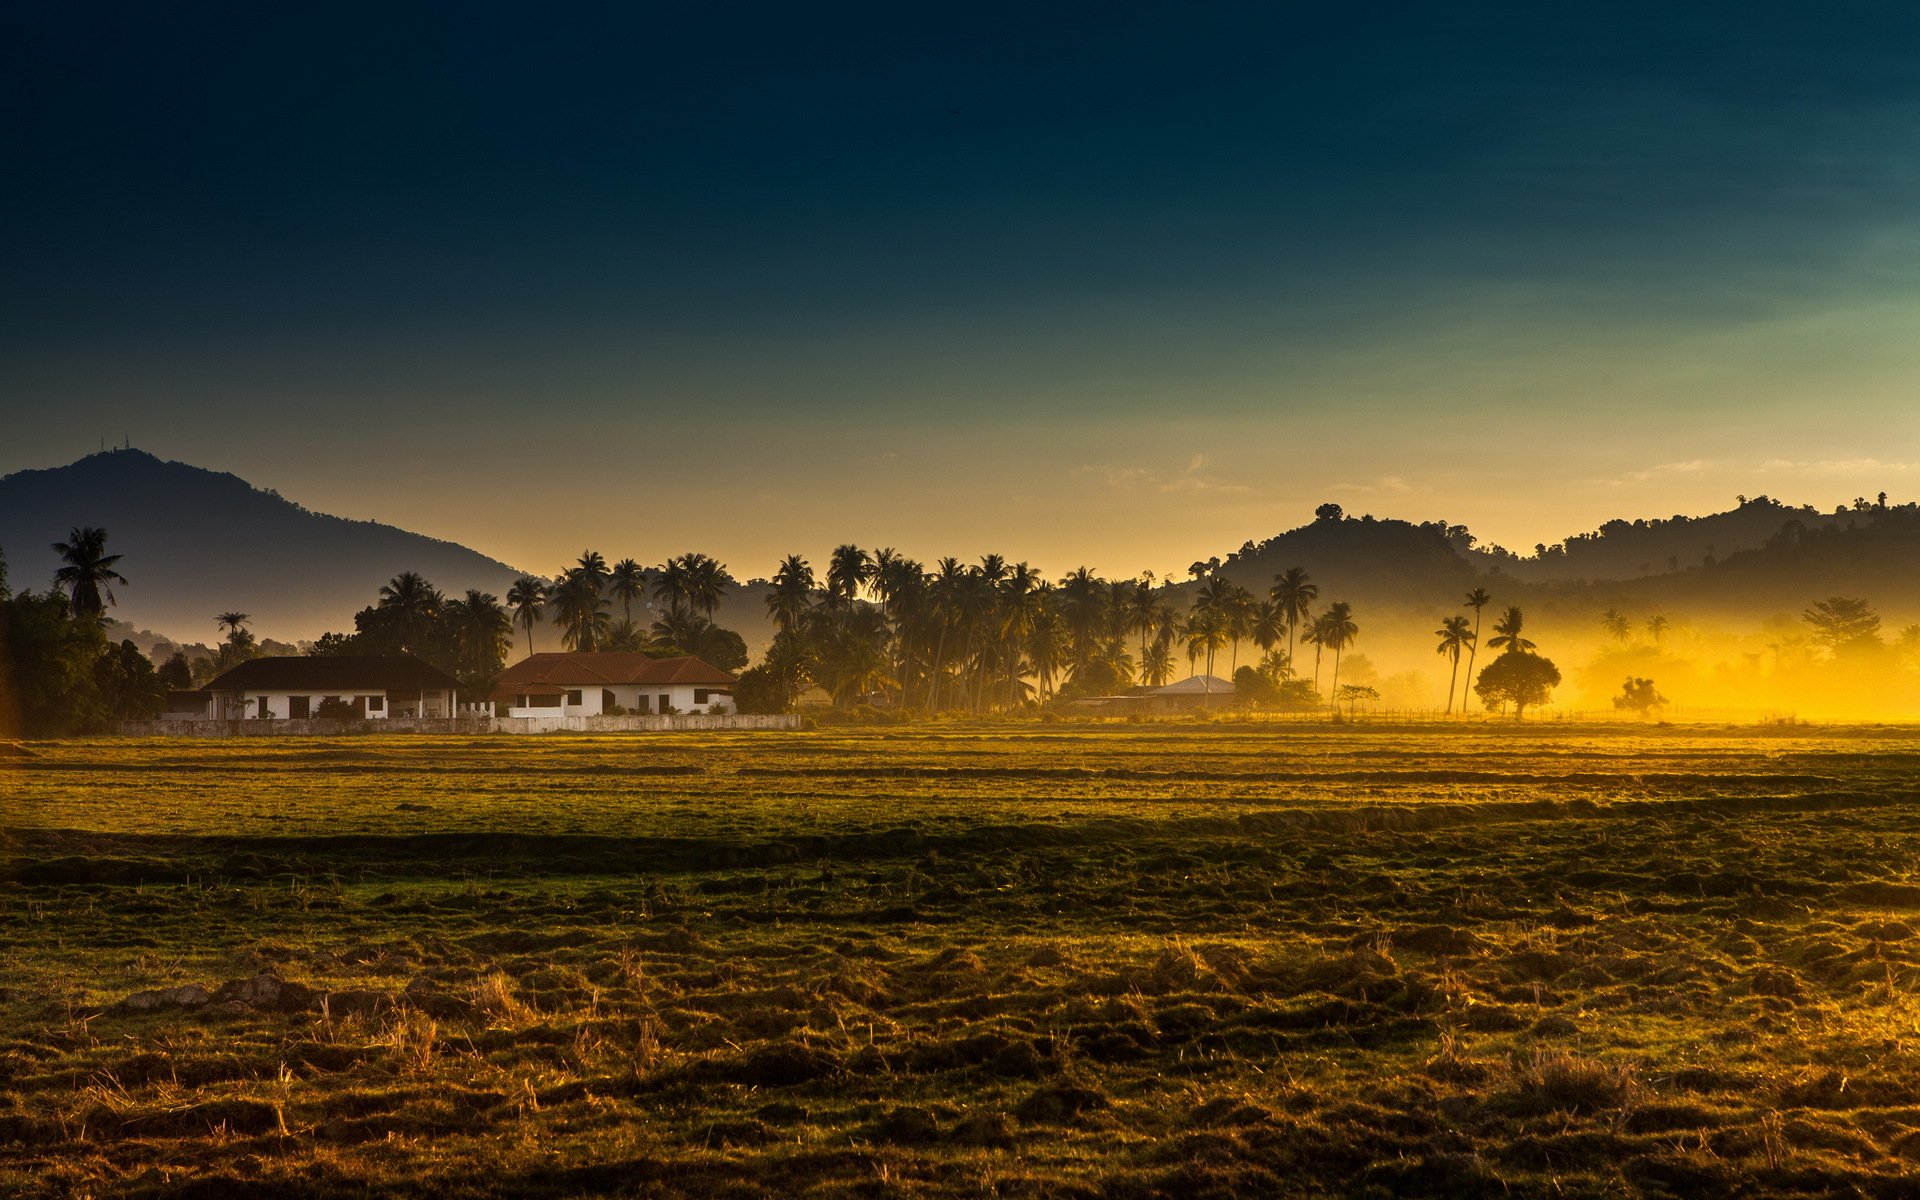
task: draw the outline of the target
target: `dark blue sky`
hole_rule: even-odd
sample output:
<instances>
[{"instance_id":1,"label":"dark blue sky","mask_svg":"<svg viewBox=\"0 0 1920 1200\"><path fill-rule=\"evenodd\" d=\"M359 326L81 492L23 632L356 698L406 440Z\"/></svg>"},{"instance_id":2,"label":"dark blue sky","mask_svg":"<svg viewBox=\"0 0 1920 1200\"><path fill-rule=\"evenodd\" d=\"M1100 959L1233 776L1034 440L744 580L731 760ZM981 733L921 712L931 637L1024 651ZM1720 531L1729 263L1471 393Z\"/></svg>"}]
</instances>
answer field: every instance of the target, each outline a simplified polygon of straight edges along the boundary
<instances>
[{"instance_id":1,"label":"dark blue sky","mask_svg":"<svg viewBox=\"0 0 1920 1200\"><path fill-rule=\"evenodd\" d=\"M4 15L4 282L0 284L0 471L64 460L125 429L151 450L243 473L317 506L409 523L539 567L587 537L644 557L703 542L749 561L858 536L929 554L994 549L1127 571L1296 524L1320 497L1412 516L1448 515L1525 545L1619 513L1664 512L1756 491L1894 490L1920 457L1913 406L1920 219L1920 10L1896 5L1309 7L1275 6L660 7L368 8L16 5ZM653 495L700 502L672 521L614 518L640 463ZM472 508L512 472L544 483L489 518ZM873 514L869 490L916 497ZM857 447L862 488L838 486ZM1814 405L1841 418L1795 429Z\"/></svg>"}]
</instances>

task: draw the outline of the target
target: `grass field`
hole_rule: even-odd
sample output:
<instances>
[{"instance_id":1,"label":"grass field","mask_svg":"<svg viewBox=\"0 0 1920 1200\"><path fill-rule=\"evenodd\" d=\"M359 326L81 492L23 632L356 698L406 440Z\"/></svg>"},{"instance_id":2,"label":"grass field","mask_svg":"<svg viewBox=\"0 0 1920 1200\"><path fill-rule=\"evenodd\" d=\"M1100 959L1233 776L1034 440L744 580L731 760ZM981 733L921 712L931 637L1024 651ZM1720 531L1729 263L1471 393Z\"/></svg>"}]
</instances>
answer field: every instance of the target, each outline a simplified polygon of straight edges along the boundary
<instances>
[{"instance_id":1,"label":"grass field","mask_svg":"<svg viewBox=\"0 0 1920 1200\"><path fill-rule=\"evenodd\" d=\"M1897 729L1259 727L956 726L720 736L37 743L0 758L0 1194L29 1196L272 1195L1054 1196L1423 1195L1920 1195L1920 731Z\"/></svg>"}]
</instances>

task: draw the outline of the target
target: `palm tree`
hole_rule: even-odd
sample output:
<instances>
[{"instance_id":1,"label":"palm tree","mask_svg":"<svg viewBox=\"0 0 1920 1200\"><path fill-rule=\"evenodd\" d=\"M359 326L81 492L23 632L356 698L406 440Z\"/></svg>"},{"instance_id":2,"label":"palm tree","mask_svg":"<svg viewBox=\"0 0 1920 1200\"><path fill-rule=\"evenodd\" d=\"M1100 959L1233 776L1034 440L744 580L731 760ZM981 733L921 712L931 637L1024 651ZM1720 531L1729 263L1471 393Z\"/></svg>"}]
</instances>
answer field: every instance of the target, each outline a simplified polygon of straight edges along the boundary
<instances>
[{"instance_id":1,"label":"palm tree","mask_svg":"<svg viewBox=\"0 0 1920 1200\"><path fill-rule=\"evenodd\" d=\"M1306 620L1320 591L1304 569L1296 566L1288 569L1275 577L1276 582L1270 590L1270 597L1277 606L1287 629L1289 662L1294 656L1296 630Z\"/></svg>"},{"instance_id":2,"label":"palm tree","mask_svg":"<svg viewBox=\"0 0 1920 1200\"><path fill-rule=\"evenodd\" d=\"M830 600L843 605L850 604L856 598L861 587L873 577L874 563L870 554L855 544L848 543L838 546L831 554L825 578L826 587Z\"/></svg>"},{"instance_id":3,"label":"palm tree","mask_svg":"<svg viewBox=\"0 0 1920 1200\"><path fill-rule=\"evenodd\" d=\"M222 671L257 656L254 637L245 627L245 622L250 619L248 614L236 611L228 611L216 615L217 627L226 631L226 636L216 653L215 668Z\"/></svg>"},{"instance_id":4,"label":"palm tree","mask_svg":"<svg viewBox=\"0 0 1920 1200\"><path fill-rule=\"evenodd\" d=\"M1141 663L1141 674L1143 682L1150 686L1157 687L1165 686L1169 681L1173 668L1170 642L1157 640L1144 648Z\"/></svg>"},{"instance_id":5,"label":"palm tree","mask_svg":"<svg viewBox=\"0 0 1920 1200\"><path fill-rule=\"evenodd\" d=\"M1537 644L1522 635L1524 621L1523 614L1517 606L1509 606L1494 627L1496 636L1488 641L1489 647L1507 653L1524 653L1533 651Z\"/></svg>"},{"instance_id":6,"label":"palm tree","mask_svg":"<svg viewBox=\"0 0 1920 1200\"><path fill-rule=\"evenodd\" d=\"M770 615L781 631L790 631L796 626L813 603L815 579L812 569L804 558L797 554L785 557L772 576L771 586L765 600Z\"/></svg>"},{"instance_id":7,"label":"palm tree","mask_svg":"<svg viewBox=\"0 0 1920 1200\"><path fill-rule=\"evenodd\" d=\"M1251 632L1254 616L1255 605L1253 595L1245 589L1235 586L1225 602L1226 631L1231 640L1230 676L1237 673L1237 659L1239 642Z\"/></svg>"},{"instance_id":8,"label":"palm tree","mask_svg":"<svg viewBox=\"0 0 1920 1200\"><path fill-rule=\"evenodd\" d=\"M411 653L425 643L444 602L439 592L419 573L408 571L398 575L380 589L377 608L388 614L397 643L402 651Z\"/></svg>"},{"instance_id":9,"label":"palm tree","mask_svg":"<svg viewBox=\"0 0 1920 1200\"><path fill-rule=\"evenodd\" d=\"M548 599L549 589L545 582L529 576L523 576L510 587L506 598L507 604L512 610L514 620L526 629L529 645L529 655L534 653L533 630Z\"/></svg>"},{"instance_id":10,"label":"palm tree","mask_svg":"<svg viewBox=\"0 0 1920 1200\"><path fill-rule=\"evenodd\" d=\"M1660 648L1661 642L1664 635L1670 627L1669 620L1662 615L1654 615L1648 622L1648 630L1653 640L1656 650Z\"/></svg>"},{"instance_id":11,"label":"palm tree","mask_svg":"<svg viewBox=\"0 0 1920 1200\"><path fill-rule=\"evenodd\" d=\"M1617 640L1624 643L1630 637L1631 629L1631 623L1625 616L1614 609L1610 608L1603 614L1601 621L1604 629Z\"/></svg>"},{"instance_id":12,"label":"palm tree","mask_svg":"<svg viewBox=\"0 0 1920 1200\"><path fill-rule=\"evenodd\" d=\"M668 611L682 610L691 606L691 581L688 571L679 557L669 557L655 577L652 586L655 597L662 602Z\"/></svg>"},{"instance_id":13,"label":"palm tree","mask_svg":"<svg viewBox=\"0 0 1920 1200\"><path fill-rule=\"evenodd\" d=\"M1322 619L1323 624L1319 631L1322 644L1331 647L1335 654L1335 663L1332 683L1334 694L1338 696L1341 653L1345 647L1357 639L1358 628L1351 618L1351 605L1344 601L1332 603Z\"/></svg>"},{"instance_id":14,"label":"palm tree","mask_svg":"<svg viewBox=\"0 0 1920 1200\"><path fill-rule=\"evenodd\" d=\"M1141 641L1141 659L1145 661L1148 636L1156 627L1159 606L1150 583L1147 579L1142 578L1133 582L1125 600L1124 611L1128 630L1139 634Z\"/></svg>"},{"instance_id":15,"label":"palm tree","mask_svg":"<svg viewBox=\"0 0 1920 1200\"><path fill-rule=\"evenodd\" d=\"M470 690L482 690L499 671L511 642L513 624L511 616L494 595L472 588L463 598L446 605L447 614L454 631L461 658L466 667L466 681Z\"/></svg>"},{"instance_id":16,"label":"palm tree","mask_svg":"<svg viewBox=\"0 0 1920 1200\"><path fill-rule=\"evenodd\" d=\"M1028 640L1039 611L1046 599L1041 589L1043 582L1038 570L1021 561L1009 570L999 589L1001 616L999 627L999 639L1006 655L1007 704L1011 707L1018 695L1018 670L1021 659L1020 649Z\"/></svg>"},{"instance_id":17,"label":"palm tree","mask_svg":"<svg viewBox=\"0 0 1920 1200\"><path fill-rule=\"evenodd\" d=\"M1206 675L1203 679L1203 692L1209 695L1216 652L1226 646L1228 638L1226 617L1216 609L1206 609L1196 606L1187 623L1186 632L1190 660L1204 655L1206 662Z\"/></svg>"},{"instance_id":18,"label":"palm tree","mask_svg":"<svg viewBox=\"0 0 1920 1200\"><path fill-rule=\"evenodd\" d=\"M569 651L588 653L598 650L607 625L609 602L600 592L597 582L585 568L574 568L565 572L552 589L551 598L557 622L561 629L562 643Z\"/></svg>"},{"instance_id":19,"label":"palm tree","mask_svg":"<svg viewBox=\"0 0 1920 1200\"><path fill-rule=\"evenodd\" d=\"M1467 685L1462 694L1462 705L1463 715L1467 712L1470 706L1475 663L1481 628L1481 619L1483 610L1491 601L1491 595L1483 588L1475 587L1465 595L1463 603L1474 612L1474 637L1468 648L1468 656Z\"/></svg>"},{"instance_id":20,"label":"palm tree","mask_svg":"<svg viewBox=\"0 0 1920 1200\"><path fill-rule=\"evenodd\" d=\"M733 582L724 565L704 554L691 552L681 556L680 564L684 573L687 602L698 608L712 621L718 606L724 597L726 587Z\"/></svg>"},{"instance_id":21,"label":"palm tree","mask_svg":"<svg viewBox=\"0 0 1920 1200\"><path fill-rule=\"evenodd\" d=\"M105 554L107 532L99 527L72 528L68 541L51 544L67 565L56 570L54 583L70 593L73 614L78 618L94 620L104 624L104 607L118 603L110 587L115 582L125 587L127 580L111 568L123 556Z\"/></svg>"},{"instance_id":22,"label":"palm tree","mask_svg":"<svg viewBox=\"0 0 1920 1200\"><path fill-rule=\"evenodd\" d=\"M1472 645L1474 635L1465 616L1455 615L1444 618L1442 626L1436 633L1440 640L1436 653L1450 656L1452 665L1448 693L1446 713L1450 715L1458 680L1460 659L1463 652Z\"/></svg>"},{"instance_id":23,"label":"palm tree","mask_svg":"<svg viewBox=\"0 0 1920 1200\"><path fill-rule=\"evenodd\" d=\"M602 591L610 574L604 556L594 550L585 550L577 561L577 569L590 579L596 592Z\"/></svg>"},{"instance_id":24,"label":"palm tree","mask_svg":"<svg viewBox=\"0 0 1920 1200\"><path fill-rule=\"evenodd\" d=\"M1269 653L1286 633L1286 622L1277 603L1269 600L1257 603L1252 609L1249 630L1251 638L1264 654Z\"/></svg>"},{"instance_id":25,"label":"palm tree","mask_svg":"<svg viewBox=\"0 0 1920 1200\"><path fill-rule=\"evenodd\" d=\"M1068 631L1063 619L1057 593L1050 584L1043 583L1037 590L1038 602L1027 634L1026 653L1039 684L1039 695L1042 702L1051 695L1055 678L1067 664L1070 648Z\"/></svg>"},{"instance_id":26,"label":"palm tree","mask_svg":"<svg viewBox=\"0 0 1920 1200\"><path fill-rule=\"evenodd\" d=\"M628 625L632 624L631 602L644 594L647 581L647 571L632 558L625 558L614 565L608 578L611 595L622 603L623 615Z\"/></svg>"},{"instance_id":27,"label":"palm tree","mask_svg":"<svg viewBox=\"0 0 1920 1200\"><path fill-rule=\"evenodd\" d=\"M1314 645L1315 650L1314 669L1314 687L1317 693L1319 683L1323 650L1329 642L1323 635L1327 633L1326 616L1322 614L1312 620L1300 635L1300 641Z\"/></svg>"}]
</instances>

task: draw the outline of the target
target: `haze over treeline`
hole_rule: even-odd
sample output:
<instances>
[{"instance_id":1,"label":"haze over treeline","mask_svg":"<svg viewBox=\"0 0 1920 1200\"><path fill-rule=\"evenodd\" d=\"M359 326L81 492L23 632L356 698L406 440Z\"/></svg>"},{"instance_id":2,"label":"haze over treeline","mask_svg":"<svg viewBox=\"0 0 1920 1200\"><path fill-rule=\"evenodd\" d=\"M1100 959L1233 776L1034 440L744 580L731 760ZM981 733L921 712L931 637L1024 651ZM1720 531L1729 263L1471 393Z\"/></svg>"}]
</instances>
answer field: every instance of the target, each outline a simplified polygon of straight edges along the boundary
<instances>
[{"instance_id":1,"label":"haze over treeline","mask_svg":"<svg viewBox=\"0 0 1920 1200\"><path fill-rule=\"evenodd\" d=\"M1432 633L1472 587L1486 588L1498 606L1524 605L1531 630L1569 670L1556 704L1604 708L1628 676L1651 676L1677 705L1858 713L1920 711L1920 693L1879 670L1903 665L1902 631L1920 615L1920 512L1878 493L1824 511L1753 495L1722 514L1623 519L1524 554L1478 543L1468 528L1442 520L1412 521L1322 506L1310 521L1272 537L1193 561L1180 577L1150 579L1166 605L1184 612L1203 580L1224 580L1259 597L1290 567L1310 572L1324 600L1350 604L1360 625L1344 679L1376 688L1382 704L1407 708L1435 707L1446 692L1446 663L1434 652ZM413 572L453 596L468 588L504 596L521 575L556 575L570 560L524 573L469 549L385 526L316 514L235 478L131 450L91 455L69 466L0 478L0 538L16 587L42 586L56 564L49 546L76 524L108 528L133 580L113 614L146 649L163 640L185 646L215 642L215 614L241 610L264 637L290 644L344 629L394 576ZM756 660L774 634L765 597L775 563L732 563L712 613L715 625L739 631ZM1803 616L1810 606L1833 597L1860 599L1872 607L1884 632L1882 657L1825 654ZM634 545L596 547L609 557L656 563L683 552L666 519L638 523ZM532 630L537 648L558 648L561 639L550 622ZM1018 546L961 557L995 555L1015 563ZM827 546L795 549L824 564ZM641 624L658 617L643 595Z\"/></svg>"}]
</instances>

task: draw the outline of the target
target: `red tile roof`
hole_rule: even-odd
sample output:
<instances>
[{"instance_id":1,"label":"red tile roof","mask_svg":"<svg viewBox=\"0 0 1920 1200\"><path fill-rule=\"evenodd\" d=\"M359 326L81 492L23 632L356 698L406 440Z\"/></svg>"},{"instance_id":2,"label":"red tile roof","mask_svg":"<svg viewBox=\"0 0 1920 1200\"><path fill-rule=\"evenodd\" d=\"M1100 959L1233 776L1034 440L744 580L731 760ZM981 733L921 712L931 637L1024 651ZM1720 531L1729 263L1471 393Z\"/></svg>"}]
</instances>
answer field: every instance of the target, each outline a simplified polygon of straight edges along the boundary
<instances>
[{"instance_id":1,"label":"red tile roof","mask_svg":"<svg viewBox=\"0 0 1920 1200\"><path fill-rule=\"evenodd\" d=\"M659 659L633 652L536 653L504 670L495 682L494 699L508 699L521 694L551 694L551 688L603 687L609 685L708 685L728 688L736 682L736 676L691 656Z\"/></svg>"}]
</instances>

